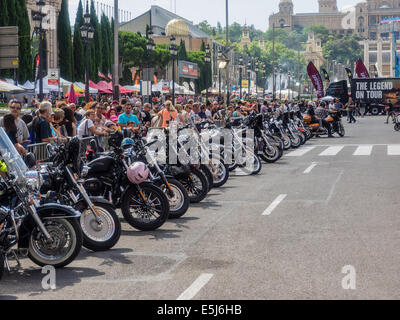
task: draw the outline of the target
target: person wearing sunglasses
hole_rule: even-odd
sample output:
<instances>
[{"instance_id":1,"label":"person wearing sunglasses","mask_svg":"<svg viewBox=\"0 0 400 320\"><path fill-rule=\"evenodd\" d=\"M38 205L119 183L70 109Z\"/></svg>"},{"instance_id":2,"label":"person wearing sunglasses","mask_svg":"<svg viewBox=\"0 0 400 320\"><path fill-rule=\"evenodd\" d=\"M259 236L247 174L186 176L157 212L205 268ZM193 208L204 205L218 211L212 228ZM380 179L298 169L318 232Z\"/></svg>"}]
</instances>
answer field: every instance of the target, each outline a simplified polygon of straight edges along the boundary
<instances>
[{"instance_id":1,"label":"person wearing sunglasses","mask_svg":"<svg viewBox=\"0 0 400 320\"><path fill-rule=\"evenodd\" d=\"M30 143L29 138L30 134L26 124L20 117L21 115L22 105L20 101L15 100L14 99L12 103L9 107L10 114L14 116L17 129L17 133L16 136L19 143L25 147ZM0 118L0 126L4 128L4 118Z\"/></svg>"}]
</instances>

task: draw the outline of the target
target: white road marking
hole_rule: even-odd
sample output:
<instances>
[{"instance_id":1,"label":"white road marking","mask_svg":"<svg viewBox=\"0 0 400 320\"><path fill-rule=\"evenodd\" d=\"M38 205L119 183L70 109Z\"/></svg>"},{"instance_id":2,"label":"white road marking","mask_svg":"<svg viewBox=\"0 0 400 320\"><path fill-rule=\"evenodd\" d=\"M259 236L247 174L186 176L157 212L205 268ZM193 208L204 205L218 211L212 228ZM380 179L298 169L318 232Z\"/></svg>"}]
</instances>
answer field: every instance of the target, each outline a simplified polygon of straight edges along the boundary
<instances>
[{"instance_id":1,"label":"white road marking","mask_svg":"<svg viewBox=\"0 0 400 320\"><path fill-rule=\"evenodd\" d=\"M177 299L178 300L190 300L205 286L214 275L212 274L202 273L192 284L192 285L187 288Z\"/></svg>"},{"instance_id":2,"label":"white road marking","mask_svg":"<svg viewBox=\"0 0 400 320\"><path fill-rule=\"evenodd\" d=\"M287 194L282 194L278 196L270 205L263 213L262 215L270 215L275 208L286 198Z\"/></svg>"},{"instance_id":3,"label":"white road marking","mask_svg":"<svg viewBox=\"0 0 400 320\"><path fill-rule=\"evenodd\" d=\"M387 152L387 153L389 156L394 155L400 155L400 145L388 145Z\"/></svg>"},{"instance_id":4,"label":"white road marking","mask_svg":"<svg viewBox=\"0 0 400 320\"><path fill-rule=\"evenodd\" d=\"M370 156L372 152L373 145L361 145L363 146L359 146L353 154L355 156Z\"/></svg>"},{"instance_id":5,"label":"white road marking","mask_svg":"<svg viewBox=\"0 0 400 320\"><path fill-rule=\"evenodd\" d=\"M302 156L315 148L315 146L305 146L298 149L287 154L286 156L293 157L297 157Z\"/></svg>"},{"instance_id":6,"label":"white road marking","mask_svg":"<svg viewBox=\"0 0 400 320\"><path fill-rule=\"evenodd\" d=\"M317 162L313 162L303 173L306 174L310 173L317 164Z\"/></svg>"},{"instance_id":7,"label":"white road marking","mask_svg":"<svg viewBox=\"0 0 400 320\"><path fill-rule=\"evenodd\" d=\"M338 154L344 147L345 146L332 146L330 147L329 147L321 153L320 152L319 156L334 156Z\"/></svg>"}]
</instances>

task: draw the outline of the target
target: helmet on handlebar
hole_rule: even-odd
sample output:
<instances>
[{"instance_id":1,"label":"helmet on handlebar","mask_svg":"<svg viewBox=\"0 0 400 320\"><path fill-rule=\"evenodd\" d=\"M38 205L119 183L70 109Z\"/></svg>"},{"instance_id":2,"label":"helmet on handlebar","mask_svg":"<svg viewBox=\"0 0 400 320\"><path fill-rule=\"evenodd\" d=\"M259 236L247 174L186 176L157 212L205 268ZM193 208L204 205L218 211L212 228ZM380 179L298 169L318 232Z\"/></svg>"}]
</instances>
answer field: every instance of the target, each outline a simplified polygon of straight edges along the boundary
<instances>
[{"instance_id":1,"label":"helmet on handlebar","mask_svg":"<svg viewBox=\"0 0 400 320\"><path fill-rule=\"evenodd\" d=\"M130 138L127 138L123 139L123 140L121 144L121 146L123 149L127 149L133 146L134 144L134 140Z\"/></svg>"},{"instance_id":2,"label":"helmet on handlebar","mask_svg":"<svg viewBox=\"0 0 400 320\"><path fill-rule=\"evenodd\" d=\"M145 181L147 178L149 174L149 170L144 162L136 162L127 168L127 174L128 178L132 184L139 184Z\"/></svg>"}]
</instances>

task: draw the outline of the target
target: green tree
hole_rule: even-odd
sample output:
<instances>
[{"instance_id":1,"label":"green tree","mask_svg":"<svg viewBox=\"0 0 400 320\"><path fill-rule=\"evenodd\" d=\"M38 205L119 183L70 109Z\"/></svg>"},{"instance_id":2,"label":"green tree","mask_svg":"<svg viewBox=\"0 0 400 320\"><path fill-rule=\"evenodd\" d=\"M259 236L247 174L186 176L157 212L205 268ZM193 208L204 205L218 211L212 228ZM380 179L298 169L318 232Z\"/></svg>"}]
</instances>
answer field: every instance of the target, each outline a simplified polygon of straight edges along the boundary
<instances>
[{"instance_id":1,"label":"green tree","mask_svg":"<svg viewBox=\"0 0 400 320\"><path fill-rule=\"evenodd\" d=\"M359 44L358 37L354 36L345 36L342 38L330 36L326 43L323 47L323 53L325 58L329 61L335 60L340 63L345 64L354 63L362 54L362 50Z\"/></svg>"},{"instance_id":2,"label":"green tree","mask_svg":"<svg viewBox=\"0 0 400 320\"><path fill-rule=\"evenodd\" d=\"M83 11L82 1L80 0L79 3L75 21L74 28L73 48L74 66L74 80L82 82L85 80L85 50L83 41L81 35L80 31L80 27L84 24Z\"/></svg>"},{"instance_id":3,"label":"green tree","mask_svg":"<svg viewBox=\"0 0 400 320\"><path fill-rule=\"evenodd\" d=\"M179 61L180 60L185 60L186 62L187 58L187 54L185 44L185 42L182 38L179 46L178 52L177 56Z\"/></svg>"},{"instance_id":4,"label":"green tree","mask_svg":"<svg viewBox=\"0 0 400 320\"><path fill-rule=\"evenodd\" d=\"M68 0L63 0L61 6L61 10L58 17L57 28L57 36L59 53L60 69L60 76L68 80L73 80L73 52L70 23L68 7Z\"/></svg>"},{"instance_id":5,"label":"green tree","mask_svg":"<svg viewBox=\"0 0 400 320\"><path fill-rule=\"evenodd\" d=\"M7 0L8 8L8 17L9 21L8 26L17 26L18 24L18 18L19 14L17 6L17 0Z\"/></svg>"},{"instance_id":6,"label":"green tree","mask_svg":"<svg viewBox=\"0 0 400 320\"><path fill-rule=\"evenodd\" d=\"M7 26L9 25L9 20L7 4L7 0L0 0L0 27Z\"/></svg>"},{"instance_id":7,"label":"green tree","mask_svg":"<svg viewBox=\"0 0 400 320\"><path fill-rule=\"evenodd\" d=\"M212 26L209 24L207 20L203 20L205 21L201 21L198 25L195 26L197 27L204 32L210 36L212 36L213 30Z\"/></svg>"},{"instance_id":8,"label":"green tree","mask_svg":"<svg viewBox=\"0 0 400 320\"><path fill-rule=\"evenodd\" d=\"M91 0L90 10L91 20L91 24L95 31L94 36L93 42L91 43L90 50L90 68L89 72L90 76L90 79L97 82L98 80L98 71L101 66L103 57L102 48L102 37L100 25L98 19L95 8L94 0Z\"/></svg>"},{"instance_id":9,"label":"green tree","mask_svg":"<svg viewBox=\"0 0 400 320\"><path fill-rule=\"evenodd\" d=\"M31 43L30 24L25 0L18 0L17 4L17 9L19 13L18 18L19 46L19 61L18 78L20 82L24 83L29 79L33 78L32 58L31 47Z\"/></svg>"},{"instance_id":10,"label":"green tree","mask_svg":"<svg viewBox=\"0 0 400 320\"><path fill-rule=\"evenodd\" d=\"M102 58L101 71L104 73L108 73L108 72L111 68L111 63L112 65L111 58L112 54L111 53L112 49L110 46L110 23L108 19L105 15L104 12L101 18L101 26L102 40L103 40L101 44L102 46Z\"/></svg>"}]
</instances>

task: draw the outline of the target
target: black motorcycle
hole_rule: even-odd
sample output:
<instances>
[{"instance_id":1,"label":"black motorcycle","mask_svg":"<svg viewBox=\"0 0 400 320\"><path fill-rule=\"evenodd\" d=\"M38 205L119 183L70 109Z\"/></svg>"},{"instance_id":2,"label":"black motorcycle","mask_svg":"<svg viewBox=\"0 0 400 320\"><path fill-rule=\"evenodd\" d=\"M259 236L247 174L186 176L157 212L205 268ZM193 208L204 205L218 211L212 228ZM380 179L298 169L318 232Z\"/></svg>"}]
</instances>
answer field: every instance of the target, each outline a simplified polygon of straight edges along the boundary
<instances>
[{"instance_id":1,"label":"black motorcycle","mask_svg":"<svg viewBox=\"0 0 400 320\"><path fill-rule=\"evenodd\" d=\"M81 213L62 204L50 203L42 205L39 202L39 191L41 183L41 178L37 171L29 171L23 160L15 149L4 130L0 128L1 180L0 185L0 254L2 262L4 262L9 270L8 258L11 254L18 260L17 252L12 249L18 244L18 252L27 256L35 263L40 266L50 265L57 268L65 266L72 262L79 253L82 245L82 232L78 222Z\"/></svg>"},{"instance_id":2,"label":"black motorcycle","mask_svg":"<svg viewBox=\"0 0 400 320\"><path fill-rule=\"evenodd\" d=\"M124 155L124 149L120 146L123 139L123 134L117 131L110 135L108 143L113 151L103 155L87 164L88 169L85 178L84 186L87 192L93 196L100 196L109 200L115 207L120 208L125 219L132 227L144 231L155 230L165 223L169 215L169 206L168 199L160 188L150 182L145 182L138 185L130 182L127 176L128 165Z\"/></svg>"},{"instance_id":3,"label":"black motorcycle","mask_svg":"<svg viewBox=\"0 0 400 320\"><path fill-rule=\"evenodd\" d=\"M88 195L83 185L83 180L79 177L87 171L87 167L83 167L80 158L80 142L78 138L74 136L67 144L63 144L52 149L51 164L47 165L41 172L45 182L40 191L45 194L50 194L45 201L56 201L62 204L68 205L81 212L80 223L84 235L83 245L87 248L94 251L103 251L112 248L118 241L121 234L121 224L112 204L102 197L94 197Z\"/></svg>"},{"instance_id":4,"label":"black motorcycle","mask_svg":"<svg viewBox=\"0 0 400 320\"><path fill-rule=\"evenodd\" d=\"M152 182L163 190L168 199L170 208L169 214L169 218L178 218L184 215L189 208L189 204L190 202L188 193L182 184L172 176L167 176L157 163L157 160L149 149L149 147L157 141L155 140L147 144L145 144L141 135L137 133L134 137L134 140L129 139L128 144L124 144L130 164L136 161L141 161L147 164L150 170L150 178Z\"/></svg>"}]
</instances>

